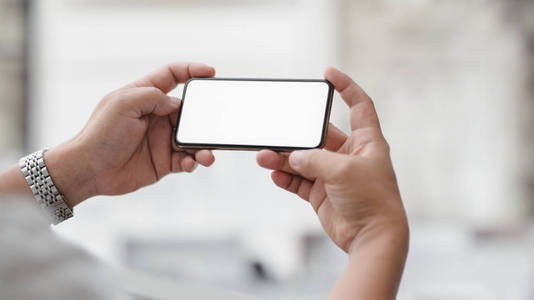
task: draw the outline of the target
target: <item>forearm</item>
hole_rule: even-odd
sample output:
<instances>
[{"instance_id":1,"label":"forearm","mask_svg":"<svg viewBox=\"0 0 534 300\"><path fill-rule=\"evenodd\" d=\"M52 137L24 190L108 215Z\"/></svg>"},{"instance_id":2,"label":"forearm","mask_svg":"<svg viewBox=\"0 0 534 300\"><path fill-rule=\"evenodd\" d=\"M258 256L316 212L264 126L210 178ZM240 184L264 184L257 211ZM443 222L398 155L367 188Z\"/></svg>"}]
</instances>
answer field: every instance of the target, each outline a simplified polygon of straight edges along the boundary
<instances>
[{"instance_id":1,"label":"forearm","mask_svg":"<svg viewBox=\"0 0 534 300\"><path fill-rule=\"evenodd\" d=\"M358 237L351 248L349 255L349 261L347 266L328 299L369 299L384 300L395 299L402 274L408 250L409 238L408 225L400 225L390 230L386 230L377 235L370 233L373 237L363 235Z\"/></svg>"},{"instance_id":2,"label":"forearm","mask_svg":"<svg viewBox=\"0 0 534 300\"><path fill-rule=\"evenodd\" d=\"M18 165L14 165L4 172L0 173L0 195L19 195L27 197L31 197L32 195L30 190L25 180L23 175L20 170Z\"/></svg>"}]
</instances>

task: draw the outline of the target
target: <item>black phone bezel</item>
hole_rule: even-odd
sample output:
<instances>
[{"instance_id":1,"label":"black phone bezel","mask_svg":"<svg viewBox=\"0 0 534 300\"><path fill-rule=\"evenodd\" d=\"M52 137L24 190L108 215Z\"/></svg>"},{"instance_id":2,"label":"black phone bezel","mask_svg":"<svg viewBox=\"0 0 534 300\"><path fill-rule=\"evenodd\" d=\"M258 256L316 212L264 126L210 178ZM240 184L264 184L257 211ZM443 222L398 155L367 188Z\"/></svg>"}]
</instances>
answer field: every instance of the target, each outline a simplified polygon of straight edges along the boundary
<instances>
[{"instance_id":1,"label":"black phone bezel","mask_svg":"<svg viewBox=\"0 0 534 300\"><path fill-rule=\"evenodd\" d=\"M325 142L329 121L333 99L334 87L328 80L320 79L283 79L261 78L232 78L224 77L220 78L216 77L193 77L186 82L183 89L182 98L174 130L172 139L176 146L181 149L199 149L222 150L245 150L252 151L265 149L269 149L283 152L288 151L314 149L323 147ZM178 129L180 124L180 120L185 101L187 89L190 82L196 80L208 80L231 81L260 81L283 82L319 82L326 83L328 87L328 93L327 104L325 110L321 139L318 145L314 147L299 147L277 146L255 145L227 144L217 144L181 143L178 139Z\"/></svg>"}]
</instances>

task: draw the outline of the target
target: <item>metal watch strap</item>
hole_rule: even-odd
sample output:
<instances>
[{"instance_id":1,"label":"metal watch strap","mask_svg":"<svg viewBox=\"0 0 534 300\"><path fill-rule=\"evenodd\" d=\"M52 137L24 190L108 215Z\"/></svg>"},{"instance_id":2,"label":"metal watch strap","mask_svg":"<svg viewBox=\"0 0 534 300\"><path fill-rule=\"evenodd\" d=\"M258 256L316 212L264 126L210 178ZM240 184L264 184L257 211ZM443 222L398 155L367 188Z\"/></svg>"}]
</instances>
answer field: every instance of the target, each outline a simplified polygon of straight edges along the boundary
<instances>
[{"instance_id":1,"label":"metal watch strap","mask_svg":"<svg viewBox=\"0 0 534 300\"><path fill-rule=\"evenodd\" d=\"M43 210L47 212L53 224L57 224L73 216L73 212L72 211L65 202L63 197L56 187L49 173L45 163L43 155L48 149L43 149L20 159L19 163L20 169L29 187L33 194L35 199Z\"/></svg>"}]
</instances>

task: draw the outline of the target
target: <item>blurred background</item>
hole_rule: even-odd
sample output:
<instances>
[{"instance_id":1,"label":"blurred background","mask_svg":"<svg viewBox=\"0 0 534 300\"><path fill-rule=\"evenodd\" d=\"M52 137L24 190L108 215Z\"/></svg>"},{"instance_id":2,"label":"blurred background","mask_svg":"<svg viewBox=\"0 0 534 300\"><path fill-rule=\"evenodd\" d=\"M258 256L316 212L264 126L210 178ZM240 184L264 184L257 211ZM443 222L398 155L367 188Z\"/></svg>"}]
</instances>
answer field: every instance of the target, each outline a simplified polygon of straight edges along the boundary
<instances>
[{"instance_id":1,"label":"blurred background","mask_svg":"<svg viewBox=\"0 0 534 300\"><path fill-rule=\"evenodd\" d=\"M59 144L80 131L95 105L105 94L171 61L199 61L215 66L219 77L250 77L321 78L326 65L335 65L350 74L374 99L391 151L412 229L411 248L398 299L534 299L534 209L534 2L529 0L213 0L131 0L0 0L0 167L12 165L22 154ZM347 256L334 246L323 233L311 207L303 201L274 187L267 172L256 165L254 152L216 152L216 164L208 169L199 168L194 174L169 175L158 184L121 197L99 197L77 206L74 218L54 228L61 236L124 271L124 289L141 295L151 289L153 298L185 295L191 298L228 292L256 299L324 299L344 267ZM348 114L343 102L336 96L331 121L348 131Z\"/></svg>"}]
</instances>

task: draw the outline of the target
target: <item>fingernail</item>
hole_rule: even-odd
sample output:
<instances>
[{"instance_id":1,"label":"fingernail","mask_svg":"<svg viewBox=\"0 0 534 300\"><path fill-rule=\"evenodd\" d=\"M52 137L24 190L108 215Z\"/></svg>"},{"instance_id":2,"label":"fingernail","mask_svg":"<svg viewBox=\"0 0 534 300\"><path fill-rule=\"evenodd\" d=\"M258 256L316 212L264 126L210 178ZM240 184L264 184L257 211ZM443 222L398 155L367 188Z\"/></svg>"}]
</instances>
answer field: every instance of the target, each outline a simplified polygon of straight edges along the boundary
<instances>
[{"instance_id":1,"label":"fingernail","mask_svg":"<svg viewBox=\"0 0 534 300\"><path fill-rule=\"evenodd\" d=\"M301 163L303 155L304 154L300 151L295 151L291 153L289 157L289 162L292 168L293 167L294 169L298 168Z\"/></svg>"}]
</instances>

